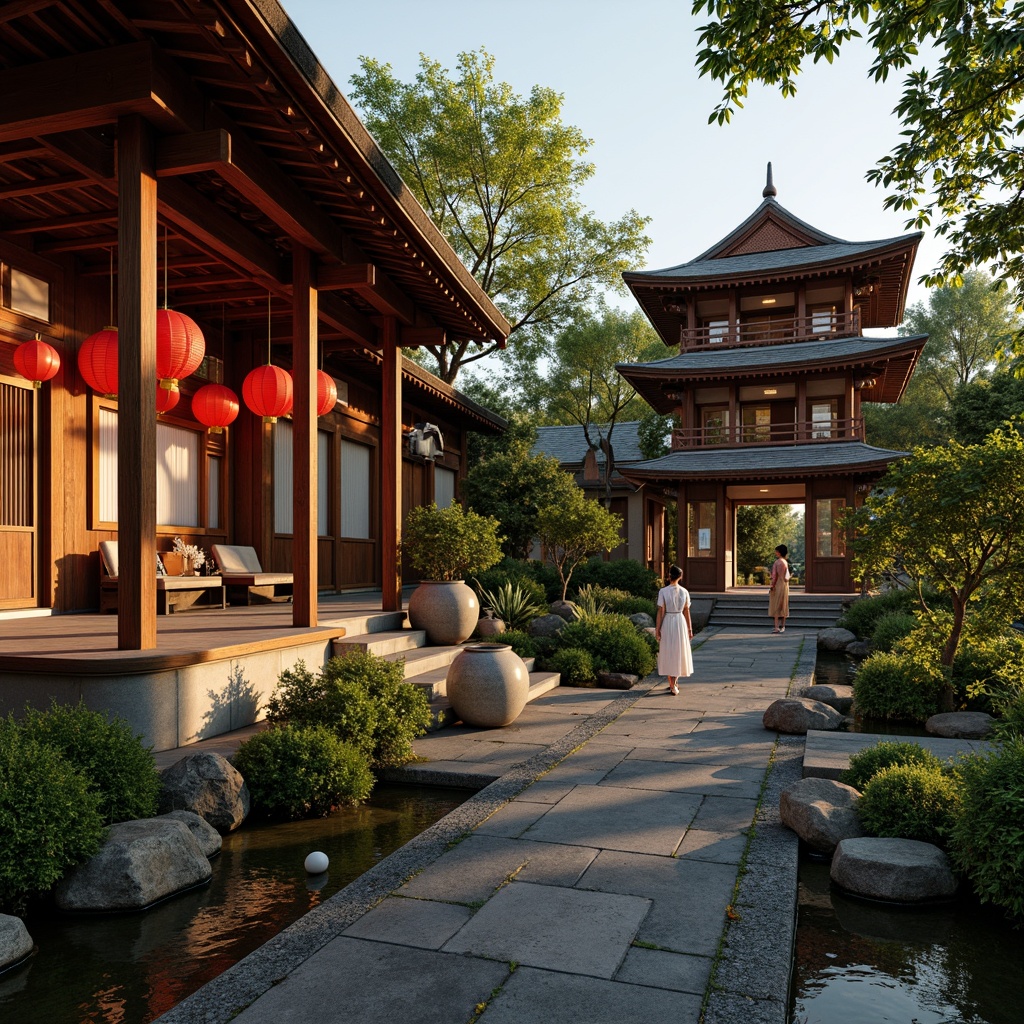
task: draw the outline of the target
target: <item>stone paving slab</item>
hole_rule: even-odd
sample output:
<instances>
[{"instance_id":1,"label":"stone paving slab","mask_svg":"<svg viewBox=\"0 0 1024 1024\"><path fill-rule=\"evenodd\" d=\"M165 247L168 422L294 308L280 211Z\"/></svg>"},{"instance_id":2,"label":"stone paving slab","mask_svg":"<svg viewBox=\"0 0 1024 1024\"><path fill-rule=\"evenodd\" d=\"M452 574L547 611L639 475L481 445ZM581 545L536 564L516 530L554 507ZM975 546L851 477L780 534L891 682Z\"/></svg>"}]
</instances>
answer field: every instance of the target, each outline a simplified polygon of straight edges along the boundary
<instances>
[{"instance_id":1,"label":"stone paving slab","mask_svg":"<svg viewBox=\"0 0 1024 1024\"><path fill-rule=\"evenodd\" d=\"M348 937L363 938L435 950L439 949L472 917L472 910L468 907L447 903L397 897L389 897L349 927L343 934Z\"/></svg>"},{"instance_id":2,"label":"stone paving slab","mask_svg":"<svg viewBox=\"0 0 1024 1024\"><path fill-rule=\"evenodd\" d=\"M649 761L631 759L606 774L600 785L670 792L696 793L756 799L759 795L765 768L714 766L689 763Z\"/></svg>"},{"instance_id":3,"label":"stone paving slab","mask_svg":"<svg viewBox=\"0 0 1024 1024\"><path fill-rule=\"evenodd\" d=\"M714 961L712 957L683 954L663 950L634 947L629 950L622 966L616 974L613 980L657 988L690 993L702 996L707 986Z\"/></svg>"}]
</instances>

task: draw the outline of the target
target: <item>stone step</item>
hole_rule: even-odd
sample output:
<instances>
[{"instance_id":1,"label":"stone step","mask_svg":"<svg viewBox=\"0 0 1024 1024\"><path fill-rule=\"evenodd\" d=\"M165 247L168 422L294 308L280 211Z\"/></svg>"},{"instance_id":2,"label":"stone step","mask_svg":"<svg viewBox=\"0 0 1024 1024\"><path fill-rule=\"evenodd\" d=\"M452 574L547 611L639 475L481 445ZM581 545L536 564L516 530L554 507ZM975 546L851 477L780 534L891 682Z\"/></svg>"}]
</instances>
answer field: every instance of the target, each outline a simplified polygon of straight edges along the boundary
<instances>
[{"instance_id":1,"label":"stone step","mask_svg":"<svg viewBox=\"0 0 1024 1024\"><path fill-rule=\"evenodd\" d=\"M426 644L426 634L424 630L397 629L350 636L334 640L333 645L336 654L341 654L349 650L361 650L381 656L423 648Z\"/></svg>"},{"instance_id":2,"label":"stone step","mask_svg":"<svg viewBox=\"0 0 1024 1024\"><path fill-rule=\"evenodd\" d=\"M527 704L560 685L560 674L550 672L534 672L530 671L530 686ZM428 728L428 732L436 731L448 725L455 724L458 719L448 700L447 696L441 696L431 702L431 710L434 722Z\"/></svg>"},{"instance_id":3,"label":"stone step","mask_svg":"<svg viewBox=\"0 0 1024 1024\"><path fill-rule=\"evenodd\" d=\"M401 630L406 622L406 615L405 611L387 612L371 612L353 616L348 615L341 608L337 611L321 605L319 619L319 626L344 627L346 637L390 631Z\"/></svg>"},{"instance_id":4,"label":"stone step","mask_svg":"<svg viewBox=\"0 0 1024 1024\"><path fill-rule=\"evenodd\" d=\"M405 663L404 678L408 679L438 669L446 669L462 649L461 645L425 647L382 655L386 660L395 661L404 659Z\"/></svg>"}]
</instances>

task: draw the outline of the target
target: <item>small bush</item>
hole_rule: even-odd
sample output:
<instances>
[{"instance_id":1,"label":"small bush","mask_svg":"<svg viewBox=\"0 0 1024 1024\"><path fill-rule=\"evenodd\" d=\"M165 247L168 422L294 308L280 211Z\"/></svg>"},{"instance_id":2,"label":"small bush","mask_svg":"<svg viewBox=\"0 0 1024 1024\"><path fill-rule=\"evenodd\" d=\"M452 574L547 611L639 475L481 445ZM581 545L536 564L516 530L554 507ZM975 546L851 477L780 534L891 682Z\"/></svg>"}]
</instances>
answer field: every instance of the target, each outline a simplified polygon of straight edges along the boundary
<instances>
[{"instance_id":1,"label":"small bush","mask_svg":"<svg viewBox=\"0 0 1024 1024\"><path fill-rule=\"evenodd\" d=\"M105 824L150 817L156 814L161 782L151 751L122 719L109 720L105 715L88 709L81 702L78 706L60 705L53 701L47 711L27 708L21 727L26 735L63 753L71 763L87 777L100 798L99 811Z\"/></svg>"},{"instance_id":2,"label":"small bush","mask_svg":"<svg viewBox=\"0 0 1024 1024\"><path fill-rule=\"evenodd\" d=\"M575 647L567 647L556 651L550 661L551 669L560 673L562 685L577 686L593 682L595 678L593 659L588 651Z\"/></svg>"},{"instance_id":3,"label":"small bush","mask_svg":"<svg viewBox=\"0 0 1024 1024\"><path fill-rule=\"evenodd\" d=\"M894 764L880 770L868 781L856 806L857 814L866 831L875 836L911 839L943 846L953 827L959 799L956 782L939 767L931 767L920 764Z\"/></svg>"},{"instance_id":4,"label":"small bush","mask_svg":"<svg viewBox=\"0 0 1024 1024\"><path fill-rule=\"evenodd\" d=\"M574 601L577 618L586 620L608 613L609 608L595 592L593 585L588 584L580 588Z\"/></svg>"},{"instance_id":5,"label":"small bush","mask_svg":"<svg viewBox=\"0 0 1024 1024\"><path fill-rule=\"evenodd\" d=\"M623 559L606 562L596 558L580 566L574 573L573 580L578 588L589 583L624 591L634 596L651 600L656 599L661 583L659 575L635 559Z\"/></svg>"},{"instance_id":6,"label":"small bush","mask_svg":"<svg viewBox=\"0 0 1024 1024\"><path fill-rule=\"evenodd\" d=\"M878 595L855 600L837 622L838 626L852 631L861 639L870 639L878 621L883 615L892 612L910 613L919 606L916 592L900 589L894 589Z\"/></svg>"},{"instance_id":7,"label":"small bush","mask_svg":"<svg viewBox=\"0 0 1024 1024\"><path fill-rule=\"evenodd\" d=\"M500 634L496 641L511 646L515 653L524 659L537 657L539 652L537 641L523 630L507 630Z\"/></svg>"},{"instance_id":8,"label":"small bush","mask_svg":"<svg viewBox=\"0 0 1024 1024\"><path fill-rule=\"evenodd\" d=\"M933 769L942 768L942 763L934 754L917 743L902 741L881 741L850 756L848 769L841 774L841 782L862 791L870 779L881 770L896 765L917 765Z\"/></svg>"},{"instance_id":9,"label":"small bush","mask_svg":"<svg viewBox=\"0 0 1024 1024\"><path fill-rule=\"evenodd\" d=\"M294 668L281 673L278 685L267 706L267 717L271 722L301 726L324 726L365 753L375 768L402 765L413 757L412 741L425 732L432 718L426 696L419 688L403 683L404 671L402 662L391 662L367 652L354 651L343 656L331 658L320 673L311 673L301 661Z\"/></svg>"},{"instance_id":10,"label":"small bush","mask_svg":"<svg viewBox=\"0 0 1024 1024\"><path fill-rule=\"evenodd\" d=\"M590 591L597 599L606 606L609 612L628 616L642 612L650 615L653 620L656 616L657 608L654 600L631 595L627 591L614 588L591 584Z\"/></svg>"},{"instance_id":11,"label":"small bush","mask_svg":"<svg viewBox=\"0 0 1024 1024\"><path fill-rule=\"evenodd\" d=\"M979 635L974 629L968 629L962 638L955 657L952 672L952 683L959 699L971 710L984 711L1006 719L1016 718L1015 707L1024 701L1024 636L1013 630L993 635ZM1017 727L1011 726L1010 731L1019 731Z\"/></svg>"},{"instance_id":12,"label":"small bush","mask_svg":"<svg viewBox=\"0 0 1024 1024\"><path fill-rule=\"evenodd\" d=\"M956 866L966 874L979 898L1003 908L1019 924L1024 922L1024 739L1015 736L985 755L976 755L959 763L961 800L960 812L953 828L950 841L950 851Z\"/></svg>"},{"instance_id":13,"label":"small bush","mask_svg":"<svg viewBox=\"0 0 1024 1024\"><path fill-rule=\"evenodd\" d=\"M492 610L496 616L504 621L508 629L524 629L532 619L547 612L546 604L537 602L534 591L540 587L530 581L518 581L507 580L502 584L489 588L483 586L478 580L474 579L481 606Z\"/></svg>"},{"instance_id":14,"label":"small bush","mask_svg":"<svg viewBox=\"0 0 1024 1024\"><path fill-rule=\"evenodd\" d=\"M620 615L606 614L587 620L567 624L558 635L557 642L558 649L574 647L590 652L595 670L599 669L645 676L653 670L655 662L649 635L643 634L626 618Z\"/></svg>"},{"instance_id":15,"label":"small bush","mask_svg":"<svg viewBox=\"0 0 1024 1024\"><path fill-rule=\"evenodd\" d=\"M367 756L355 746L342 742L335 733L321 726L299 727L287 725L269 729L255 734L240 745L231 761L245 780L256 812L267 817L291 819L324 816L337 806L362 802L371 794L374 781Z\"/></svg>"},{"instance_id":16,"label":"small bush","mask_svg":"<svg viewBox=\"0 0 1024 1024\"><path fill-rule=\"evenodd\" d=\"M899 611L889 611L880 616L877 620L871 635L871 642L876 651L891 652L898 641L906 637L916 627L916 619L912 613Z\"/></svg>"},{"instance_id":17,"label":"small bush","mask_svg":"<svg viewBox=\"0 0 1024 1024\"><path fill-rule=\"evenodd\" d=\"M97 853L105 832L100 811L101 796L86 775L75 767L62 752L28 735L10 719L0 720L0 834L3 852L0 858L0 908L12 913L23 913L29 897L48 891L71 867Z\"/></svg>"},{"instance_id":18,"label":"small bush","mask_svg":"<svg viewBox=\"0 0 1024 1024\"><path fill-rule=\"evenodd\" d=\"M939 712L945 679L940 668L920 658L905 654L877 652L862 662L853 678L854 704L857 713L866 717L923 722L930 716Z\"/></svg>"},{"instance_id":19,"label":"small bush","mask_svg":"<svg viewBox=\"0 0 1024 1024\"><path fill-rule=\"evenodd\" d=\"M506 557L497 565L474 576L474 583L479 594L481 588L493 591L509 582L517 584L530 596L532 603L546 608L549 601L544 584L535 578L532 568L533 564L540 566L542 563L530 563ZM554 578L557 584L557 573Z\"/></svg>"}]
</instances>

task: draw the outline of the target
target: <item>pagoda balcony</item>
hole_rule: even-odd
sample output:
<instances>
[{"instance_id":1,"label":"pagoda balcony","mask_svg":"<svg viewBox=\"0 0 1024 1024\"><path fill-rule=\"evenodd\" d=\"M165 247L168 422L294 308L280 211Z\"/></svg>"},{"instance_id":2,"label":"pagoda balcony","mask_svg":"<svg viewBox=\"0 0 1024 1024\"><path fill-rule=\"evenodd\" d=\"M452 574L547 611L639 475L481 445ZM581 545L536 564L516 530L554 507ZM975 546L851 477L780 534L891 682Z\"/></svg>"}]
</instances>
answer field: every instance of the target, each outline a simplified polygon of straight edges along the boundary
<instances>
[{"instance_id":1,"label":"pagoda balcony","mask_svg":"<svg viewBox=\"0 0 1024 1024\"><path fill-rule=\"evenodd\" d=\"M846 312L826 313L819 312L799 317L777 318L755 322L750 320L725 322L694 328L680 328L680 352L689 351L706 347L731 348L809 341L818 341L840 338L857 337L861 335L860 310Z\"/></svg>"},{"instance_id":2,"label":"pagoda balcony","mask_svg":"<svg viewBox=\"0 0 1024 1024\"><path fill-rule=\"evenodd\" d=\"M830 423L807 421L803 422L754 425L739 425L733 428L721 426L674 428L671 437L671 451L690 450L708 447L741 447L804 444L840 441L865 441L864 417L834 420Z\"/></svg>"}]
</instances>

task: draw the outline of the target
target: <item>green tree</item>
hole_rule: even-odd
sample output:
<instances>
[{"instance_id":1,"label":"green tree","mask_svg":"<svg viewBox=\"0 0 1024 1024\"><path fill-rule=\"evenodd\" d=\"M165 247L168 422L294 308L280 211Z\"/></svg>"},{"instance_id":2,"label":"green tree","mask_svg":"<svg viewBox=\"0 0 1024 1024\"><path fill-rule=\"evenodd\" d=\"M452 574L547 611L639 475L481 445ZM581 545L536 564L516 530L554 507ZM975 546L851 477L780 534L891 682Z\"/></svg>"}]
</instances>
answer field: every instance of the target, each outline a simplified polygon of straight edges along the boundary
<instances>
[{"instance_id":1,"label":"green tree","mask_svg":"<svg viewBox=\"0 0 1024 1024\"><path fill-rule=\"evenodd\" d=\"M467 475L462 484L462 495L470 507L482 515L492 516L497 519L504 537L501 548L508 557L528 559L533 541L538 534L538 517L541 509L569 501L579 489L570 474L561 469L558 458L543 454L531 455L531 443L521 438L512 439L504 451L497 451L477 464Z\"/></svg>"},{"instance_id":2,"label":"green tree","mask_svg":"<svg viewBox=\"0 0 1024 1024\"><path fill-rule=\"evenodd\" d=\"M658 413L649 407L641 417L638 428L638 441L641 452L645 459L656 459L670 452L670 441L672 429L677 425L674 417Z\"/></svg>"},{"instance_id":3,"label":"green tree","mask_svg":"<svg viewBox=\"0 0 1024 1024\"><path fill-rule=\"evenodd\" d=\"M583 159L591 143L578 128L561 123L562 94L536 85L527 98L516 94L508 84L494 81L494 57L483 49L459 54L455 75L423 54L414 83L399 82L390 66L364 56L360 61L362 72L351 77L352 96L378 143L467 267L510 322L520 358L530 360L542 336L561 327L600 288L622 288L621 272L639 263L650 241L643 232L649 220L630 210L617 221L602 222L579 201L581 188L595 173L594 165ZM497 342L482 345L457 337L447 347L428 346L442 380L453 382L460 368L497 350Z\"/></svg>"},{"instance_id":4,"label":"green tree","mask_svg":"<svg viewBox=\"0 0 1024 1024\"><path fill-rule=\"evenodd\" d=\"M895 462L862 507L847 518L854 532L855 569L863 576L872 578L897 567L952 599L953 625L940 657L943 666L952 666L969 607L984 598L987 614L995 616L1019 612L1024 574L1024 436L1014 431L997 431L976 446L952 442L947 446L915 449L910 457Z\"/></svg>"},{"instance_id":5,"label":"green tree","mask_svg":"<svg viewBox=\"0 0 1024 1024\"><path fill-rule=\"evenodd\" d=\"M1024 417L1024 379L1008 371L1000 371L985 379L977 379L959 387L954 394L948 417L954 438L964 444L981 444L987 435L1015 417Z\"/></svg>"},{"instance_id":6,"label":"green tree","mask_svg":"<svg viewBox=\"0 0 1024 1024\"><path fill-rule=\"evenodd\" d=\"M875 54L868 74L876 81L886 80L891 72L905 72L902 97L894 110L903 127L900 143L868 172L868 179L889 190L884 206L908 214L908 226L929 227L947 244L937 270L923 278L929 284L956 284L971 266L991 265L998 277L1015 287L1018 307L1024 303L1024 149L1019 144L1020 110L1024 96L1024 77L1020 73L1024 43L1024 9L1018 4L972 0L706 0L693 0L693 14L706 13L711 20L700 28L697 64L701 73L724 84L724 97L709 119L726 124L755 81L778 87L784 97L796 93L796 76L805 61L833 63L845 45L865 35Z\"/></svg>"},{"instance_id":7,"label":"green tree","mask_svg":"<svg viewBox=\"0 0 1024 1024\"><path fill-rule=\"evenodd\" d=\"M628 313L612 309L601 303L595 313L585 312L556 336L547 374L539 378L537 398L552 424L580 424L589 449L604 454L605 505L610 505L614 464L613 434L616 422L639 418L648 407L628 381L616 370L616 364L648 361L664 355L664 345L639 309Z\"/></svg>"},{"instance_id":8,"label":"green tree","mask_svg":"<svg viewBox=\"0 0 1024 1024\"><path fill-rule=\"evenodd\" d=\"M609 551L620 542L621 516L610 512L596 501L586 498L582 490L574 485L574 489L559 503L541 508L537 519L538 535L547 558L557 570L562 586L562 601L566 599L568 587L573 571L593 554Z\"/></svg>"},{"instance_id":9,"label":"green tree","mask_svg":"<svg viewBox=\"0 0 1024 1024\"><path fill-rule=\"evenodd\" d=\"M513 442L524 442L529 449L536 441L535 417L533 411L522 406L508 389L481 377L468 373L459 380L459 391L474 402L504 418L509 426L503 433L494 435L472 430L467 433L466 471L470 471L483 461L505 452Z\"/></svg>"},{"instance_id":10,"label":"green tree","mask_svg":"<svg viewBox=\"0 0 1024 1024\"><path fill-rule=\"evenodd\" d=\"M907 451L916 446L930 446L944 443L949 435L944 426L948 405L942 391L927 384L914 373L903 397L898 403L866 403L862 406L867 442L877 447L898 451Z\"/></svg>"},{"instance_id":11,"label":"green tree","mask_svg":"<svg viewBox=\"0 0 1024 1024\"><path fill-rule=\"evenodd\" d=\"M773 553L776 546L786 542L787 536L794 532L796 517L789 505L740 505L737 510L737 534L736 555L737 571L744 575L751 574L756 566L769 566L773 560Z\"/></svg>"}]
</instances>

